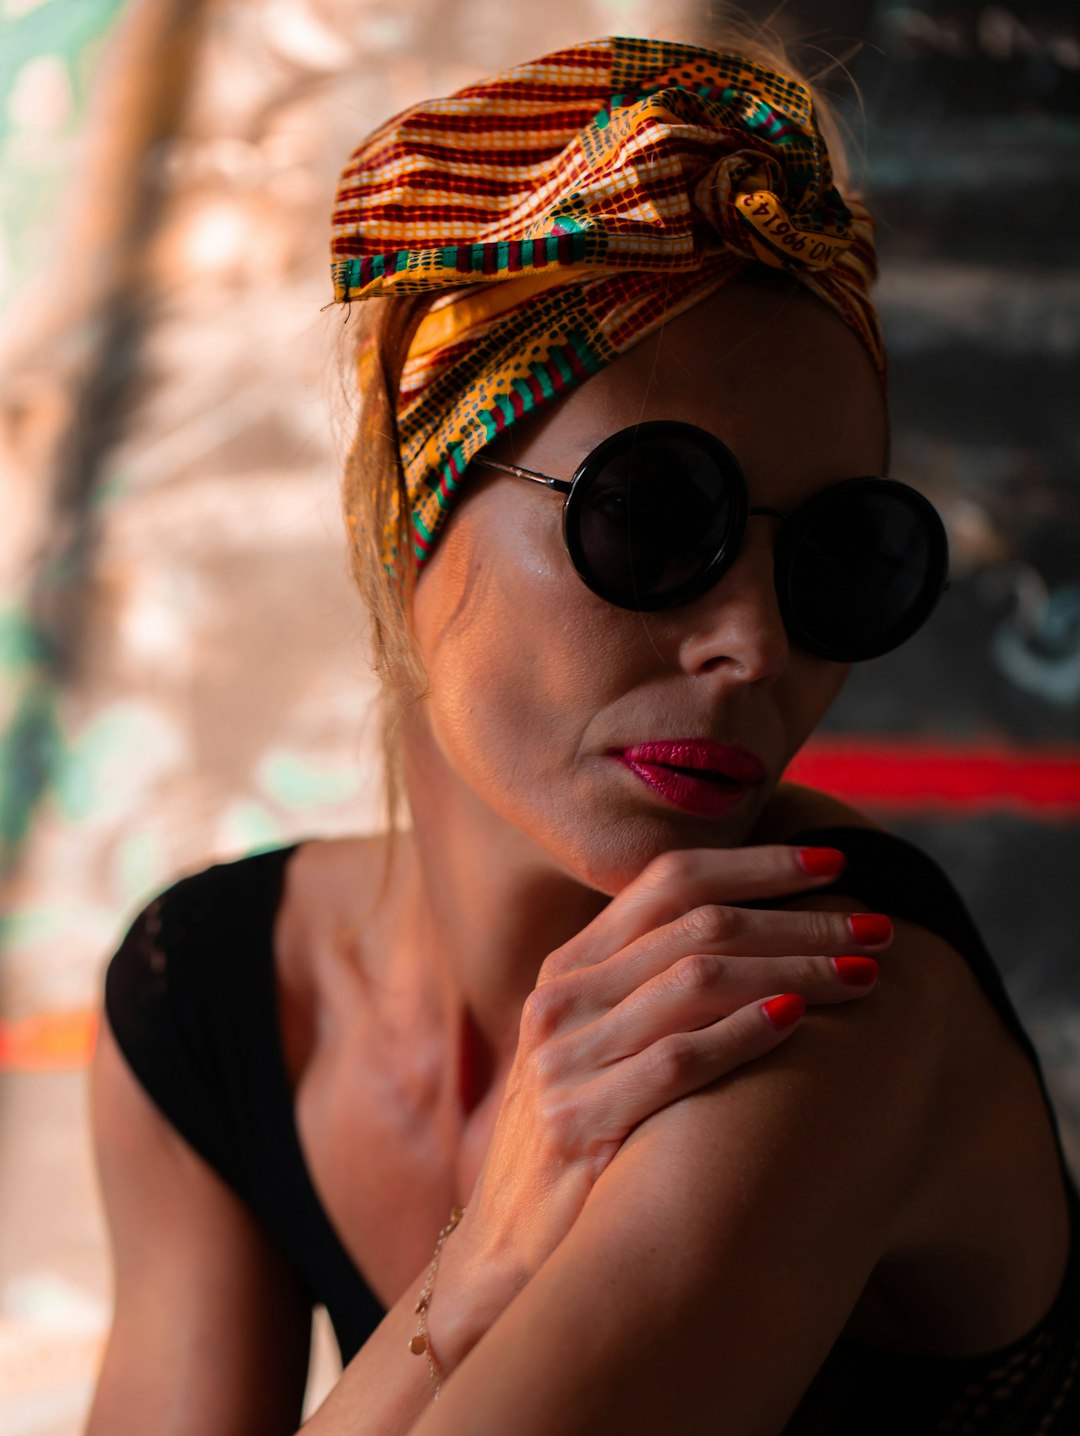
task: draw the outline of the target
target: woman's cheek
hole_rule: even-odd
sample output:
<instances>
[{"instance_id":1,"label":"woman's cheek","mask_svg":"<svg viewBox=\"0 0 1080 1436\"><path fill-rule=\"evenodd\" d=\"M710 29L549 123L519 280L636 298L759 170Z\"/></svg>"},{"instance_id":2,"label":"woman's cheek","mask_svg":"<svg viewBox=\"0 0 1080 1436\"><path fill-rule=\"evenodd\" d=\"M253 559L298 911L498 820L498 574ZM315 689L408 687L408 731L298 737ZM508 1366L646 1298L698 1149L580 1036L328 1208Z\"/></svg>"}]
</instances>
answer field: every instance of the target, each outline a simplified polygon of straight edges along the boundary
<instances>
[{"instance_id":1,"label":"woman's cheek","mask_svg":"<svg viewBox=\"0 0 1080 1436\"><path fill-rule=\"evenodd\" d=\"M545 664L544 621L514 575L501 572L499 562L460 563L461 544L452 544L448 533L446 550L437 551L417 590L416 633L430 684L423 703L432 735L451 767L474 786L486 788L498 777L503 783L522 778L541 745L546 746L562 717L556 700L548 696L553 686Z\"/></svg>"},{"instance_id":2,"label":"woman's cheek","mask_svg":"<svg viewBox=\"0 0 1080 1436\"><path fill-rule=\"evenodd\" d=\"M561 709L581 702L589 665L582 646L588 635L575 615L585 589L569 566L561 541L560 508L547 493L529 494L508 481L487 487L463 503L435 550L417 586L413 625L432 686L432 698L462 722L470 715L485 726L544 717L549 726ZM520 730L518 738L540 741L543 734Z\"/></svg>"},{"instance_id":3,"label":"woman's cheek","mask_svg":"<svg viewBox=\"0 0 1080 1436\"><path fill-rule=\"evenodd\" d=\"M787 760L790 761L816 729L843 688L851 671L851 665L834 663L808 655L800 655L790 665L784 681L784 694L781 701L786 715L785 727L787 736Z\"/></svg>"}]
</instances>

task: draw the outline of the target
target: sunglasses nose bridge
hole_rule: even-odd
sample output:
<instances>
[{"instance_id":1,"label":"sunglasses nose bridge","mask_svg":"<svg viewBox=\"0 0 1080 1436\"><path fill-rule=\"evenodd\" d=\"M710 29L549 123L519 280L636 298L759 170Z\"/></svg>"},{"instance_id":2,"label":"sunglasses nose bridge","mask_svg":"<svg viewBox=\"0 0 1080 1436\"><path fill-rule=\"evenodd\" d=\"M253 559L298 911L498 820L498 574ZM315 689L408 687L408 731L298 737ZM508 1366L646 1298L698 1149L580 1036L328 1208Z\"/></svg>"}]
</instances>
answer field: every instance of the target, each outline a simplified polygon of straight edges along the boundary
<instances>
[{"instance_id":1,"label":"sunglasses nose bridge","mask_svg":"<svg viewBox=\"0 0 1080 1436\"><path fill-rule=\"evenodd\" d=\"M699 673L713 672L728 665L733 673L752 682L772 681L784 671L790 655L790 641L779 605L774 576L774 524L754 521L747 524L740 547L714 584L695 599L675 610L683 630L679 643L680 664L688 671Z\"/></svg>"}]
</instances>

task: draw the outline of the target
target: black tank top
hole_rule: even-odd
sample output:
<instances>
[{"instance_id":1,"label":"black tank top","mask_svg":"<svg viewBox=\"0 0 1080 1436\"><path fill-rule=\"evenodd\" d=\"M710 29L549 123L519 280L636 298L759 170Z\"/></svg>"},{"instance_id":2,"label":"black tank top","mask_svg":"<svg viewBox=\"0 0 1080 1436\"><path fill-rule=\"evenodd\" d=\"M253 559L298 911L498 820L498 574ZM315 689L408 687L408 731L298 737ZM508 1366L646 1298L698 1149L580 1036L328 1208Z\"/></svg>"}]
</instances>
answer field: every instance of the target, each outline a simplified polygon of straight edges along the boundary
<instances>
[{"instance_id":1,"label":"black tank top","mask_svg":"<svg viewBox=\"0 0 1080 1436\"><path fill-rule=\"evenodd\" d=\"M135 1076L170 1123L246 1202L301 1275L313 1303L326 1306L346 1365L383 1317L384 1309L365 1283L319 1201L300 1150L278 1016L272 942L286 861L298 843L214 866L178 881L150 902L134 921L106 970L103 1003L112 1032ZM1080 1198L1065 1162L1056 1120L1037 1055L1013 1008L996 968L958 894L934 862L902 839L871 829L837 827L802 833L790 841L838 846L848 855L842 888L870 906L937 932L965 958L988 998L1033 1066L1050 1113L1069 1206L1071 1237L1067 1268L1057 1296L1043 1319L1022 1338L989 1353L958 1359L895 1353L840 1336L785 1429L788 1436L1078 1436L1080 1429Z\"/></svg>"}]
</instances>

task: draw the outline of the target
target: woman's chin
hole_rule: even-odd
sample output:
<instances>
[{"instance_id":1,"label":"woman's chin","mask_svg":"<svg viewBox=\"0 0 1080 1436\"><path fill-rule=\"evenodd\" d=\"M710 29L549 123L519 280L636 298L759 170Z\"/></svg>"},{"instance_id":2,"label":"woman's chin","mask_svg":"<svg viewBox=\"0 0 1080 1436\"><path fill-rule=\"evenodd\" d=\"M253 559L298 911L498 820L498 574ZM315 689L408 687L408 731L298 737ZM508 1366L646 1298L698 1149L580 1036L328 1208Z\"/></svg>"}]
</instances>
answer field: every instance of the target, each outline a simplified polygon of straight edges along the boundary
<instances>
[{"instance_id":1,"label":"woman's chin","mask_svg":"<svg viewBox=\"0 0 1080 1436\"><path fill-rule=\"evenodd\" d=\"M613 813L606 822L593 813L589 827L573 835L564 833L561 840L548 849L564 869L580 883L612 898L638 877L648 864L665 852L701 848L727 848L742 845L757 818L761 803L756 802L721 818L705 819L675 811L669 814L655 810Z\"/></svg>"}]
</instances>

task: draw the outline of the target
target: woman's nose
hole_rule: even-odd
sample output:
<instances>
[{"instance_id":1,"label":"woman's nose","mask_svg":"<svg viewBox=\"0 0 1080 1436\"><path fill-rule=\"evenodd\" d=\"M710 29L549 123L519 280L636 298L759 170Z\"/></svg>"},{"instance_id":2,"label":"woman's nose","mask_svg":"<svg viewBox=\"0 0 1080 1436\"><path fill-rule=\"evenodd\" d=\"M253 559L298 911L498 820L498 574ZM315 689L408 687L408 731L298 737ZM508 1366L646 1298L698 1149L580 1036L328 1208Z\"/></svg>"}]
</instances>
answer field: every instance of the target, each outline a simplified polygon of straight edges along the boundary
<instances>
[{"instance_id":1,"label":"woman's nose","mask_svg":"<svg viewBox=\"0 0 1080 1436\"><path fill-rule=\"evenodd\" d=\"M750 517L742 545L733 565L710 590L674 612L681 615L678 643L680 667L698 675L726 670L735 681L760 683L774 680L784 670L789 658L789 639L781 617L775 586L773 552L776 522L771 517Z\"/></svg>"}]
</instances>

